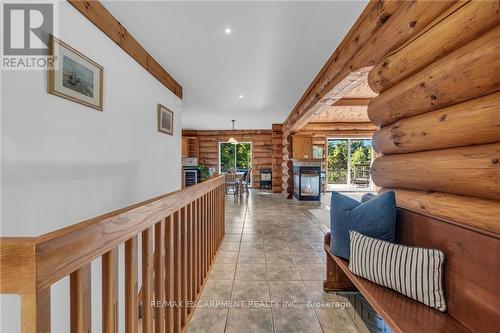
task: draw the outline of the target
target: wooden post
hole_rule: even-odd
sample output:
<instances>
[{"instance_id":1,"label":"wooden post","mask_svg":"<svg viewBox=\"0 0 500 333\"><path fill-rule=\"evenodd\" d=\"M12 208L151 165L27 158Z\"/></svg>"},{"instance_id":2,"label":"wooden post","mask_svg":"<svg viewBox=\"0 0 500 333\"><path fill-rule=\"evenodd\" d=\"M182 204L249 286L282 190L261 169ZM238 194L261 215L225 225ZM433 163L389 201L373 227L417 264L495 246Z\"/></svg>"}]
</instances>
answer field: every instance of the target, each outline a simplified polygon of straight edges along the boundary
<instances>
[{"instance_id":1,"label":"wooden post","mask_svg":"<svg viewBox=\"0 0 500 333\"><path fill-rule=\"evenodd\" d=\"M72 333L80 333L91 332L92 328L91 319L91 264L87 263L70 275L70 327Z\"/></svg>"},{"instance_id":2,"label":"wooden post","mask_svg":"<svg viewBox=\"0 0 500 333\"><path fill-rule=\"evenodd\" d=\"M33 294L21 294L21 332L38 333L50 332L51 328L50 301L50 288L48 288Z\"/></svg>"},{"instance_id":3,"label":"wooden post","mask_svg":"<svg viewBox=\"0 0 500 333\"><path fill-rule=\"evenodd\" d=\"M349 291L356 290L356 288L352 282L348 278L342 270L329 254L327 253L326 257L327 261L326 270L326 279L323 284L324 291ZM324 240L325 246L329 247L330 245L331 236L330 233L327 233Z\"/></svg>"}]
</instances>

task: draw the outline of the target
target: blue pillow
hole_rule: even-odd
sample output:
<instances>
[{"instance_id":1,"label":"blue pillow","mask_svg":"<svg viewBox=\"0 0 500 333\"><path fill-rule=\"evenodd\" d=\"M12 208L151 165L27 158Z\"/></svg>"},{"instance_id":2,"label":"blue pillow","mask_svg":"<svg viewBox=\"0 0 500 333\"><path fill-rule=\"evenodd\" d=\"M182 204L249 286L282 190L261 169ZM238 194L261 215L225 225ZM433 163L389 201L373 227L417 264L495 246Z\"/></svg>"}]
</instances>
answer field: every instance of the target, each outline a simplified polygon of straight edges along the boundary
<instances>
[{"instance_id":1,"label":"blue pillow","mask_svg":"<svg viewBox=\"0 0 500 333\"><path fill-rule=\"evenodd\" d=\"M332 192L330 212L331 218L331 233L332 237L331 248L334 255L347 259L349 259L350 253L350 239L349 232L352 230L367 236L394 243L395 235L396 205L394 192L390 191L376 196L362 203L359 202L338 192Z\"/></svg>"}]
</instances>

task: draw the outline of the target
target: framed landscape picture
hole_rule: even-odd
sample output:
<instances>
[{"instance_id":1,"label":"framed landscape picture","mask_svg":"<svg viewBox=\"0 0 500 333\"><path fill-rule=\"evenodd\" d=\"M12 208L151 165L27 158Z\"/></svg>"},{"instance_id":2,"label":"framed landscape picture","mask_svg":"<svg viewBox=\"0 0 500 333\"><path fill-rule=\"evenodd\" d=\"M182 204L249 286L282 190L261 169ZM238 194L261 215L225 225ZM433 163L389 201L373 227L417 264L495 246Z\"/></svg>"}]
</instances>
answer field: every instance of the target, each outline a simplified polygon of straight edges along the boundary
<instances>
[{"instance_id":1,"label":"framed landscape picture","mask_svg":"<svg viewBox=\"0 0 500 333\"><path fill-rule=\"evenodd\" d=\"M162 105L158 103L158 110L157 108L158 118L158 131L164 133L171 135L173 135L173 126L174 116L173 112Z\"/></svg>"},{"instance_id":2,"label":"framed landscape picture","mask_svg":"<svg viewBox=\"0 0 500 333\"><path fill-rule=\"evenodd\" d=\"M48 92L50 93L96 109L102 111L103 109L103 67L55 37L51 35L50 42L50 55L54 56L54 66L48 72Z\"/></svg>"}]
</instances>

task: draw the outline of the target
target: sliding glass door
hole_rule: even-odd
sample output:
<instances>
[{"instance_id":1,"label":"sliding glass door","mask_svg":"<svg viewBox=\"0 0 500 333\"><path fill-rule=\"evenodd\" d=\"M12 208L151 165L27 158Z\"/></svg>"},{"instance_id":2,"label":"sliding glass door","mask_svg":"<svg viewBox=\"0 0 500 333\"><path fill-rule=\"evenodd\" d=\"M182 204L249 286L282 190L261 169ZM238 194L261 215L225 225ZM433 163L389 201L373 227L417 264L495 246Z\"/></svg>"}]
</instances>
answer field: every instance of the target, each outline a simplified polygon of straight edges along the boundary
<instances>
[{"instance_id":1,"label":"sliding glass door","mask_svg":"<svg viewBox=\"0 0 500 333\"><path fill-rule=\"evenodd\" d=\"M219 169L221 173L225 173L230 170L236 170L236 172L245 172L251 167L252 163L252 143L239 143L235 144L223 142L219 143Z\"/></svg>"},{"instance_id":2,"label":"sliding glass door","mask_svg":"<svg viewBox=\"0 0 500 333\"><path fill-rule=\"evenodd\" d=\"M372 157L371 139L328 139L328 167L327 174L328 184L339 185L343 185L347 187L353 187L366 188L370 186L370 168Z\"/></svg>"},{"instance_id":3,"label":"sliding glass door","mask_svg":"<svg viewBox=\"0 0 500 333\"><path fill-rule=\"evenodd\" d=\"M327 172L328 180L328 184L348 185L348 139L335 139L333 140L328 140L328 168Z\"/></svg>"}]
</instances>

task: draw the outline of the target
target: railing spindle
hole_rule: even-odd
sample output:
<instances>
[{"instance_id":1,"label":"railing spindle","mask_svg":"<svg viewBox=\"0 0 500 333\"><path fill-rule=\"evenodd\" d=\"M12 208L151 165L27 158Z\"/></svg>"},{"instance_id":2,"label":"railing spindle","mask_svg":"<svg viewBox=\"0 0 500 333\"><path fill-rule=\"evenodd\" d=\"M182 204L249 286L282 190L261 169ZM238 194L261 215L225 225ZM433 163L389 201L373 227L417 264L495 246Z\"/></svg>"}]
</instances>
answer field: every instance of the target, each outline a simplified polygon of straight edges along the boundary
<instances>
[{"instance_id":1,"label":"railing spindle","mask_svg":"<svg viewBox=\"0 0 500 333\"><path fill-rule=\"evenodd\" d=\"M72 333L82 333L91 332L91 264L87 263L70 275L70 327Z\"/></svg>"},{"instance_id":2,"label":"railing spindle","mask_svg":"<svg viewBox=\"0 0 500 333\"><path fill-rule=\"evenodd\" d=\"M181 210L181 272L181 319L182 327L187 323L187 309L186 305L187 297L187 207L183 207Z\"/></svg>"},{"instance_id":3,"label":"railing spindle","mask_svg":"<svg viewBox=\"0 0 500 333\"><path fill-rule=\"evenodd\" d=\"M153 271L152 273L153 265L153 227L151 227L142 232L142 332L147 333L153 331L152 325L153 317L151 303L153 296Z\"/></svg>"},{"instance_id":4,"label":"railing spindle","mask_svg":"<svg viewBox=\"0 0 500 333\"><path fill-rule=\"evenodd\" d=\"M193 301L196 300L198 293L197 289L198 283L198 228L197 230L198 222L198 210L197 212L198 206L198 202L199 201L195 200L192 207L193 209L192 232L193 232L192 257L193 280L192 281L192 293Z\"/></svg>"},{"instance_id":5,"label":"railing spindle","mask_svg":"<svg viewBox=\"0 0 500 333\"><path fill-rule=\"evenodd\" d=\"M7 237L0 240L1 277L0 290L1 294L16 294L21 296L21 331L26 332L50 332L51 327L50 298L50 286L64 277L70 276L70 332L90 332L92 328L91 263L93 259L102 256L102 331L106 333L127 332L161 332L180 333L185 331L194 309L187 306L189 302L197 300L214 260L224 234L224 180L222 176L191 187L142 202L92 219L59 231L37 237L13 238ZM123 244L125 248L124 270L125 276L124 292L125 326L119 325L119 248ZM141 269L142 282L140 294L138 294L138 269ZM98 233L101 237L88 238Z\"/></svg>"},{"instance_id":6,"label":"railing spindle","mask_svg":"<svg viewBox=\"0 0 500 333\"><path fill-rule=\"evenodd\" d=\"M174 261L173 257L174 253L173 225L174 218L173 214L165 218L165 279L164 283L165 293L165 300L169 303L165 310L165 331L168 333L172 333L174 330L174 309L171 304L174 300Z\"/></svg>"},{"instance_id":7,"label":"railing spindle","mask_svg":"<svg viewBox=\"0 0 500 333\"><path fill-rule=\"evenodd\" d=\"M205 194L204 199L204 223L203 221L204 227L204 278L208 277L207 276L207 275L209 267L209 250L208 246L209 234L208 221L209 223L208 212L208 194Z\"/></svg>"},{"instance_id":8,"label":"railing spindle","mask_svg":"<svg viewBox=\"0 0 500 333\"><path fill-rule=\"evenodd\" d=\"M138 271L137 252L138 248L137 241L137 236L135 236L125 242L125 331L128 333L136 333L138 330L138 305L137 282L137 269Z\"/></svg>"},{"instance_id":9,"label":"railing spindle","mask_svg":"<svg viewBox=\"0 0 500 333\"><path fill-rule=\"evenodd\" d=\"M192 218L193 220L192 211L193 208L191 202L187 207L187 221L186 219L187 227L186 225L187 231L187 239L186 237L187 245L187 277L186 281L187 285L187 301L190 302L193 300L192 291L193 271L192 267L193 259L193 239L192 224L193 226ZM190 313L192 308L186 304L187 312Z\"/></svg>"},{"instance_id":10,"label":"railing spindle","mask_svg":"<svg viewBox=\"0 0 500 333\"><path fill-rule=\"evenodd\" d=\"M164 242L165 232L165 221L160 221L155 226L155 237L154 268L154 276L155 288L154 295L155 301L165 301L165 285L164 281L165 275L165 261L164 256L165 246ZM163 305L155 307L155 332L164 332L165 328L165 309Z\"/></svg>"},{"instance_id":11,"label":"railing spindle","mask_svg":"<svg viewBox=\"0 0 500 333\"><path fill-rule=\"evenodd\" d=\"M181 293L181 228L181 224L180 211L174 212L174 231L173 235L174 239L174 281L173 285L174 291L174 300L175 304L174 311L174 327L173 331L176 333L181 331L181 313L179 305L182 298Z\"/></svg>"},{"instance_id":12,"label":"railing spindle","mask_svg":"<svg viewBox=\"0 0 500 333\"><path fill-rule=\"evenodd\" d=\"M118 249L116 248L106 253L102 256L102 327L104 333L114 333L118 332Z\"/></svg>"},{"instance_id":13,"label":"railing spindle","mask_svg":"<svg viewBox=\"0 0 500 333\"><path fill-rule=\"evenodd\" d=\"M208 224L209 230L208 234L209 240L209 265L211 268L213 256L213 208L212 210L213 204L213 194L211 190L208 194L208 214L209 220Z\"/></svg>"},{"instance_id":14,"label":"railing spindle","mask_svg":"<svg viewBox=\"0 0 500 333\"><path fill-rule=\"evenodd\" d=\"M201 198L199 198L195 201L197 201L197 245L196 243L197 249L197 293L199 294L201 290L201 286L203 285L202 260L202 221L201 212L202 202Z\"/></svg>"}]
</instances>

